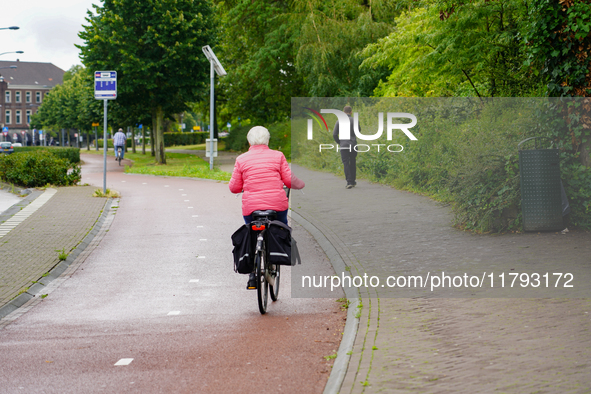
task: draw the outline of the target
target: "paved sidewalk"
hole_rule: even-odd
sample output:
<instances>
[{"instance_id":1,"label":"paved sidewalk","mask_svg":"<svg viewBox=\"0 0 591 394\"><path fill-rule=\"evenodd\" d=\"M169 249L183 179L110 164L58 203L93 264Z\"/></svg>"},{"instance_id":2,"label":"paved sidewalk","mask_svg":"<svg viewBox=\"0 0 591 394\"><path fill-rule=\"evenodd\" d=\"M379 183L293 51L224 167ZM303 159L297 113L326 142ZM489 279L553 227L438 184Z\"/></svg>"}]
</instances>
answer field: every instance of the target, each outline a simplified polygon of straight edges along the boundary
<instances>
[{"instance_id":1,"label":"paved sidewalk","mask_svg":"<svg viewBox=\"0 0 591 394\"><path fill-rule=\"evenodd\" d=\"M437 293L424 297L410 292L405 296L381 287L361 286L352 293L360 298L359 328L350 354L339 353L339 357L350 357L340 393L410 392L447 393L501 392L508 393L589 393L591 378L591 303L587 278L591 269L591 232L491 235L480 236L457 230L451 226L452 215L449 208L424 197L359 180L356 188L345 190L345 181L333 175L292 166L294 173L306 182L305 194L292 194L292 206L295 212L321 232L339 254L330 258L349 268L336 274L367 276L403 275L476 270L507 274L525 269L530 273L541 269L574 273L574 293L556 292L561 298L524 298L525 290L518 285L481 293L477 289L468 294L453 291L437 299ZM571 298L568 294L578 294L585 298Z\"/></svg>"},{"instance_id":2,"label":"paved sidewalk","mask_svg":"<svg viewBox=\"0 0 591 394\"><path fill-rule=\"evenodd\" d=\"M55 189L49 189L44 193L49 193L48 201L0 239L0 307L4 311L1 317L17 308L5 308L8 304L20 294L29 292L35 295L35 290L41 286L33 286L38 281L43 282L44 275L59 263L59 255L61 251L68 254L81 242L97 221L105 205L105 199L92 197L92 193L97 188L89 186L78 186ZM26 210L27 204L20 201L17 213L10 209L7 213L12 213L14 218ZM44 194L40 191L35 191L32 196L38 199ZM6 213L1 220L8 220ZM33 202L37 199L31 199L26 203ZM21 211L21 207L26 208Z\"/></svg>"}]
</instances>

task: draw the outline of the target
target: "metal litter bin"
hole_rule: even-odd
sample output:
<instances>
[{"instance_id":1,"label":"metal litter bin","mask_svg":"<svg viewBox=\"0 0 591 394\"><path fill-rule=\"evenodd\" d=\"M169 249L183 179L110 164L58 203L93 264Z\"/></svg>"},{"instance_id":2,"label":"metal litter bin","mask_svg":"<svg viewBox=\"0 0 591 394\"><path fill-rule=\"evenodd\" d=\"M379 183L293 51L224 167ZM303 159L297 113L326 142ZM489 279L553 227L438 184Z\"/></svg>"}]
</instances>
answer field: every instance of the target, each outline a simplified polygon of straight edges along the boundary
<instances>
[{"instance_id":1,"label":"metal litter bin","mask_svg":"<svg viewBox=\"0 0 591 394\"><path fill-rule=\"evenodd\" d=\"M548 137L533 137L522 141L518 145L522 211L524 231L551 231L563 229L562 203L560 174L559 149L538 147L538 140L545 139L551 141ZM521 150L521 145L530 140L534 140L535 148L531 150Z\"/></svg>"}]
</instances>

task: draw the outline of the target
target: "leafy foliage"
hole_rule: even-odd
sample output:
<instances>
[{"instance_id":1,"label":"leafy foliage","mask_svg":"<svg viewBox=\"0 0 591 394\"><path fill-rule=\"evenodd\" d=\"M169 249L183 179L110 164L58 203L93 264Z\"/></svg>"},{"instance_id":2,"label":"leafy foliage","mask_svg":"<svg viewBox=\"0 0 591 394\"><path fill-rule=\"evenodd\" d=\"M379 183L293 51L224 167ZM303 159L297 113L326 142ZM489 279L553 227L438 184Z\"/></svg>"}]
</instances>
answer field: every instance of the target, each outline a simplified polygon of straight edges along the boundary
<instances>
[{"instance_id":1,"label":"leafy foliage","mask_svg":"<svg viewBox=\"0 0 591 394\"><path fill-rule=\"evenodd\" d=\"M53 153L45 150L35 151L11 154L0 157L0 178L7 182L12 183L26 187L39 187L47 184L51 184L59 186L65 186L74 185L80 181L81 177L81 170L79 166L73 165L66 159L56 157Z\"/></svg>"},{"instance_id":2,"label":"leafy foliage","mask_svg":"<svg viewBox=\"0 0 591 394\"><path fill-rule=\"evenodd\" d=\"M56 147L32 146L29 147L18 147L14 148L15 153L23 152L46 151L50 152L56 156L56 157L65 159L69 162L73 164L80 163L80 148Z\"/></svg>"},{"instance_id":3,"label":"leafy foliage","mask_svg":"<svg viewBox=\"0 0 591 394\"><path fill-rule=\"evenodd\" d=\"M373 69L379 66L387 66L393 70L387 81L382 83L376 92L380 96L519 96L534 94L539 91L539 83L530 77L528 69L521 67L526 55L523 33L528 29L528 3L515 0L502 0L496 1L480 0L456 3L437 1L403 14L396 19L396 28L389 36L367 47L363 54L368 57L363 64L364 69Z\"/></svg>"}]
</instances>

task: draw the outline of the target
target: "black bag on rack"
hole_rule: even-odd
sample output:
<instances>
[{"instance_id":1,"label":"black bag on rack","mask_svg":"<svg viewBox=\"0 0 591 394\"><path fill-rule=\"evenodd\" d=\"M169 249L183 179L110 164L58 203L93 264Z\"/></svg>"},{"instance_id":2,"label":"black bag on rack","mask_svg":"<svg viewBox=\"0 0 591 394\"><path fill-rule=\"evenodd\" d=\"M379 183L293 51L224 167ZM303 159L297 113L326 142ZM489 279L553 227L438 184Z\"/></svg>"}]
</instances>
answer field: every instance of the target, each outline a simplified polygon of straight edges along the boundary
<instances>
[{"instance_id":1,"label":"black bag on rack","mask_svg":"<svg viewBox=\"0 0 591 394\"><path fill-rule=\"evenodd\" d=\"M292 266L296 264L296 262L301 265L301 261L296 243L291 234L292 229L281 221L274 220L270 224L267 230L267 244L269 264L286 265Z\"/></svg>"},{"instance_id":2,"label":"black bag on rack","mask_svg":"<svg viewBox=\"0 0 591 394\"><path fill-rule=\"evenodd\" d=\"M235 272L242 274L249 274L253 272L254 268L254 249L255 245L252 241L250 226L245 224L238 229L231 237L234 248L233 247L234 268Z\"/></svg>"}]
</instances>

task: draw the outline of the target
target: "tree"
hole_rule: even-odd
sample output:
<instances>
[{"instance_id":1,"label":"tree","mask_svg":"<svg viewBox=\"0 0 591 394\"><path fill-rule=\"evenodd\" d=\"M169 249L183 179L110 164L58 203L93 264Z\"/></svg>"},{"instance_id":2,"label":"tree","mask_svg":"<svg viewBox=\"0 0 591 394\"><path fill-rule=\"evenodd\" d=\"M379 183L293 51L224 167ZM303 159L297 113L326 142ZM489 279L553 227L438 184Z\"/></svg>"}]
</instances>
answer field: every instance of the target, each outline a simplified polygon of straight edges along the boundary
<instances>
[{"instance_id":1,"label":"tree","mask_svg":"<svg viewBox=\"0 0 591 394\"><path fill-rule=\"evenodd\" d=\"M188 109L187 102L196 101L205 91L205 83L209 78L209 64L202 52L202 46L215 44L215 30L212 3L207 0L105 0L102 7L93 5L96 15L89 11L86 19L89 24L79 35L85 44L79 46L83 62L90 70L116 70L118 74L118 106L148 109L151 115L156 146L156 162L166 164L162 125L163 119Z\"/></svg>"},{"instance_id":2,"label":"tree","mask_svg":"<svg viewBox=\"0 0 591 394\"><path fill-rule=\"evenodd\" d=\"M530 27L528 12L530 1L511 0L455 2L440 0L403 14L396 19L396 28L388 37L368 47L364 54L368 59L363 63L367 70L379 66L389 66L392 71L387 82L382 83L377 93L381 95L416 96L515 96L534 95L541 91L542 84L522 65L526 58L526 43L523 37Z\"/></svg>"}]
</instances>

